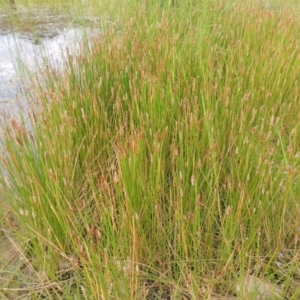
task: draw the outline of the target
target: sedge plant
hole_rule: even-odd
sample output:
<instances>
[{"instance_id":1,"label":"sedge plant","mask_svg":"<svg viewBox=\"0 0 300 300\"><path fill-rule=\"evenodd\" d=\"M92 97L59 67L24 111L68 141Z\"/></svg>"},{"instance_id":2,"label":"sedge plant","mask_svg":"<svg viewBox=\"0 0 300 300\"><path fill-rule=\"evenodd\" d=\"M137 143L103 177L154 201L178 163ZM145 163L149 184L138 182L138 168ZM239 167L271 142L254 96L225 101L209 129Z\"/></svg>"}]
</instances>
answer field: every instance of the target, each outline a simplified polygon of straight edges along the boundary
<instances>
[{"instance_id":1,"label":"sedge plant","mask_svg":"<svg viewBox=\"0 0 300 300\"><path fill-rule=\"evenodd\" d=\"M28 130L23 122L14 119L5 123L1 162L5 175L2 183L3 197L15 226L2 225L26 243L24 256L39 276L34 287L25 281L29 294L37 298L43 294L52 299L185 299L211 299L215 296L235 295L235 282L238 277L254 274L282 287L282 298L297 299L299 295L299 159L299 77L300 71L298 14L292 9L271 10L259 1L142 1L131 6L132 14L124 16L120 26L111 26L91 43L83 43L81 54L66 57L63 74L47 67L32 91L32 97L39 100L40 109L29 113L34 129Z\"/></svg>"}]
</instances>

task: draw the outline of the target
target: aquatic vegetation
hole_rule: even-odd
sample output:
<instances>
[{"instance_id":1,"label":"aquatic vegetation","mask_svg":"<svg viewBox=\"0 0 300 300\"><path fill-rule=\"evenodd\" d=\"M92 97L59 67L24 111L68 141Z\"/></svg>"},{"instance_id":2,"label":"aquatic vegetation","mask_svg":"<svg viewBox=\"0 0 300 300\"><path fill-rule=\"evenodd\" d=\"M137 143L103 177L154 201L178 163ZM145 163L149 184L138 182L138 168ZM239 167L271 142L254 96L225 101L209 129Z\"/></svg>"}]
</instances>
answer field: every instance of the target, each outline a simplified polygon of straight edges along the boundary
<instances>
[{"instance_id":1,"label":"aquatic vegetation","mask_svg":"<svg viewBox=\"0 0 300 300\"><path fill-rule=\"evenodd\" d=\"M29 112L34 128L30 130L16 119L6 122L1 159L2 167L7 175L2 182L3 198L7 206L7 213L3 215L3 227L8 241L11 234L18 236L24 247L16 247L26 266L33 270L26 278L19 268L24 287L20 293L57 299L203 299L236 294L236 283L239 278L251 278L252 282L267 282L261 289L271 286L290 299L299 299L299 192L300 188L299 167L300 151L299 92L300 56L298 12L290 7L273 10L260 1L192 1L144 1L130 6L119 22L111 22L91 44L83 41L81 55L67 55L63 74L49 67L44 70L31 94L43 108L41 112ZM14 292L15 276L1 292L5 295ZM247 295L236 295L246 300ZM253 293L246 287L244 293Z\"/></svg>"}]
</instances>

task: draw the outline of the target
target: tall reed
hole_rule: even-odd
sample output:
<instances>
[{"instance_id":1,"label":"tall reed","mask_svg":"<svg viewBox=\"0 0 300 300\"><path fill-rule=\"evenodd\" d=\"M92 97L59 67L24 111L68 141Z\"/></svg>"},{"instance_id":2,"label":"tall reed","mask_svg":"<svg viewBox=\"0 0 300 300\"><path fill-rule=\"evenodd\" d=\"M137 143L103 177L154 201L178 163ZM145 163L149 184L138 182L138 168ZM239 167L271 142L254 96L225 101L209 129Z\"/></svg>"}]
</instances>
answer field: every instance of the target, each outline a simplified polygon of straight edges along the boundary
<instances>
[{"instance_id":1,"label":"tall reed","mask_svg":"<svg viewBox=\"0 0 300 300\"><path fill-rule=\"evenodd\" d=\"M291 299L298 299L300 290L297 286L299 275L299 134L299 25L296 13L291 10L270 10L258 1L189 1L144 1L135 5L118 26L111 26L91 44L83 43L81 55L67 56L64 75L50 69L45 69L45 79L32 94L41 101L42 111L29 114L35 129L31 132L15 120L6 127L2 156L2 166L10 176L3 184L5 201L9 203L17 224L15 230L28 240L28 253L35 268L44 272L49 283L57 282L60 288L47 289L48 297L76 297L90 299L208 299L214 295L234 294L234 283L237 277L247 274L259 275L284 286L284 293ZM62 261L68 261L69 270L61 269Z\"/></svg>"}]
</instances>

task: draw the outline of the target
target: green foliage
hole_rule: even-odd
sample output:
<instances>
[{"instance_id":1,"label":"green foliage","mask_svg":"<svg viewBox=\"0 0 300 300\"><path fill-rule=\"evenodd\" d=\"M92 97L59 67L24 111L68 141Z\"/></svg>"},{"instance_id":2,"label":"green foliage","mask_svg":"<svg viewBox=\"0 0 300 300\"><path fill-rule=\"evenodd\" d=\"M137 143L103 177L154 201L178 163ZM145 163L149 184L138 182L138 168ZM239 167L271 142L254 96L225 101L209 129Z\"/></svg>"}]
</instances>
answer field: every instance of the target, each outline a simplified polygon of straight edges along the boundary
<instances>
[{"instance_id":1,"label":"green foliage","mask_svg":"<svg viewBox=\"0 0 300 300\"><path fill-rule=\"evenodd\" d=\"M232 294L237 274L254 273L285 284L285 292L291 299L299 293L294 283L299 276L299 161L300 155L299 90L300 58L298 15L290 9L271 10L260 2L226 1L163 1L158 5L152 1L142 1L129 7L118 26L110 26L91 45L83 43L81 56L67 57L64 75L45 69L45 81L32 93L41 100L42 111L30 113L33 126L32 133L15 120L6 126L1 166L9 173L10 184L3 182L4 196L18 225L17 229L30 243L30 254L38 269L41 265L50 282L58 282L64 294L72 293L83 299L117 299L207 299L213 294ZM69 263L68 281L59 277L62 258Z\"/></svg>"}]
</instances>

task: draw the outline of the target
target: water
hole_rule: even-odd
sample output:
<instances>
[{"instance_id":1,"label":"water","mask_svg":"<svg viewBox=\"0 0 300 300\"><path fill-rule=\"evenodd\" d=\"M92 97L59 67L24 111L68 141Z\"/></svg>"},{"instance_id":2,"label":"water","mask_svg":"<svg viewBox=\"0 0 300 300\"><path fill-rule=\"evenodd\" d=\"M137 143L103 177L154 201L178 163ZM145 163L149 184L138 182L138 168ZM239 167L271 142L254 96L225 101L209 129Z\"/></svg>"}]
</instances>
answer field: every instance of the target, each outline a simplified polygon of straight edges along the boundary
<instances>
[{"instance_id":1,"label":"water","mask_svg":"<svg viewBox=\"0 0 300 300\"><path fill-rule=\"evenodd\" d=\"M79 21L85 24L84 27L78 25L78 20L68 15L59 14L36 7L27 12L20 12L16 11L14 15L16 26L12 26L9 17L4 14L0 15L0 116L4 114L11 116L19 116L19 106L26 109L29 105L28 98L25 93L28 88L28 75L40 72L46 64L61 70L63 64L63 59L67 51L72 54L80 52L79 42L85 37L97 35L98 31L94 26L98 21L94 19L86 19Z\"/></svg>"},{"instance_id":2,"label":"water","mask_svg":"<svg viewBox=\"0 0 300 300\"><path fill-rule=\"evenodd\" d=\"M82 29L71 28L59 31L57 35L51 38L47 37L40 40L39 43L35 43L29 39L19 34L8 34L0 35L0 112L5 112L11 115L19 114L18 103L25 107L27 104L27 99L23 92L24 90L24 76L26 77L30 73L37 72L47 64L59 69L62 66L63 58L67 50L72 53L75 53L79 51L79 41L82 37Z\"/></svg>"}]
</instances>

